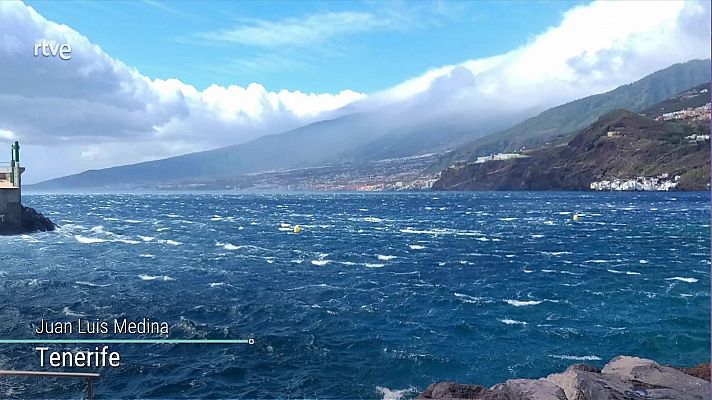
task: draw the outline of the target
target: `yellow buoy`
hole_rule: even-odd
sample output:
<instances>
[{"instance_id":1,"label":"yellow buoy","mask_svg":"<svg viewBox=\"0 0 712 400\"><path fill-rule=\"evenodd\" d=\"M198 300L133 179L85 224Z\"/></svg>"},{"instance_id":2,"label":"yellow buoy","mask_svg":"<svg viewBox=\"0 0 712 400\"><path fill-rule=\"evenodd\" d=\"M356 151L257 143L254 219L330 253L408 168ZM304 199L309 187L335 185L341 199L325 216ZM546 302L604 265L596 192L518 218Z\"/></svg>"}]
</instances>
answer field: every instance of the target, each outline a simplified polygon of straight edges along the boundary
<instances>
[{"instance_id":1,"label":"yellow buoy","mask_svg":"<svg viewBox=\"0 0 712 400\"><path fill-rule=\"evenodd\" d=\"M300 233L302 229L299 225L295 225L293 229L293 232L296 234Z\"/></svg>"},{"instance_id":2,"label":"yellow buoy","mask_svg":"<svg viewBox=\"0 0 712 400\"><path fill-rule=\"evenodd\" d=\"M574 214L573 217L573 221L575 222L579 222L580 220L580 215L578 214Z\"/></svg>"}]
</instances>

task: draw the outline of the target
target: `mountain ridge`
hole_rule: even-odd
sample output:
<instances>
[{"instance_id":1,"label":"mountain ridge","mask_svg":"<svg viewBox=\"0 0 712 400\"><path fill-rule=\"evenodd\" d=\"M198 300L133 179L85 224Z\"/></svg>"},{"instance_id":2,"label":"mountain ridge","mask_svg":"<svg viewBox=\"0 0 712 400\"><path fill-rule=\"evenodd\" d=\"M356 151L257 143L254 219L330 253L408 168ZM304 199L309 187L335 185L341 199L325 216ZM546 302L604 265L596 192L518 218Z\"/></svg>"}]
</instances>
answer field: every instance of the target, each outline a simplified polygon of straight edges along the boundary
<instances>
[{"instance_id":1,"label":"mountain ridge","mask_svg":"<svg viewBox=\"0 0 712 400\"><path fill-rule=\"evenodd\" d=\"M453 157L480 140L500 142L514 136L510 133L502 138L486 132L516 132L546 116L545 133L535 140L551 140L571 128L580 125L601 110L608 110L615 102L604 102L596 107L586 105L624 92L624 103L642 107L652 104L701 82L709 81L710 59L677 64L651 74L636 82L618 87L611 92L587 97L549 109L512 127L510 121L523 119L523 115L503 110L501 114L484 117L474 115L448 119L446 114L424 115L415 120L405 118L414 111L396 108L378 112L360 112L314 123L279 134L265 136L247 143L157 160L93 170L54 179L27 186L31 190L98 189L129 188L154 184L171 183L206 178L216 179L245 174L338 164L361 163L380 159L404 157L435 152L445 154L439 161L432 163L428 173L440 170L451 163ZM578 109L582 104L591 109L584 118L571 119L568 111L560 114L560 110ZM647 89L641 100L633 97L641 85ZM476 153L469 152L465 158L470 159L488 147L479 146ZM542 131L536 125L526 129L534 136Z\"/></svg>"},{"instance_id":2,"label":"mountain ridge","mask_svg":"<svg viewBox=\"0 0 712 400\"><path fill-rule=\"evenodd\" d=\"M457 161L471 161L477 157L495 153L519 151L525 148L539 147L549 142L569 136L590 124L602 115L615 109L622 108L637 112L642 110L692 87L709 82L712 65L709 58L704 60L691 60L684 63L677 63L648 75L637 81L616 88L608 92L589 96L548 109L507 129L484 136L447 153L435 167L441 170ZM662 86L655 89L653 83Z\"/></svg>"}]
</instances>

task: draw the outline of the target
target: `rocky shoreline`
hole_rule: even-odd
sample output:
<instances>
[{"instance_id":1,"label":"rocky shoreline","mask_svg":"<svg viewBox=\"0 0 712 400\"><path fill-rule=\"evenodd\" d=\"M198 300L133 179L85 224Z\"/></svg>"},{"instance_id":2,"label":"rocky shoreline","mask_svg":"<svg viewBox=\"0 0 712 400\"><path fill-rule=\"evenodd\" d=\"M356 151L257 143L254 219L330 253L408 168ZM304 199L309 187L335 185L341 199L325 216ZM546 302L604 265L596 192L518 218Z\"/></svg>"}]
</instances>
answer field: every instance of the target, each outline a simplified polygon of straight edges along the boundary
<instances>
[{"instance_id":1,"label":"rocky shoreline","mask_svg":"<svg viewBox=\"0 0 712 400\"><path fill-rule=\"evenodd\" d=\"M0 235L13 235L26 234L40 231L44 232L49 231L54 231L57 227L51 220L32 208L23 206L21 213L21 225L15 225L4 223L0 223Z\"/></svg>"},{"instance_id":2,"label":"rocky shoreline","mask_svg":"<svg viewBox=\"0 0 712 400\"><path fill-rule=\"evenodd\" d=\"M663 400L710 400L710 364L703 364L690 368L676 368L661 365L652 360L627 356L619 356L614 358L602 368L585 364L576 364L571 366L564 372L552 374L540 379L515 379L487 388L482 386L452 382L443 382L431 384L417 399L464 399L487 400Z\"/></svg>"}]
</instances>

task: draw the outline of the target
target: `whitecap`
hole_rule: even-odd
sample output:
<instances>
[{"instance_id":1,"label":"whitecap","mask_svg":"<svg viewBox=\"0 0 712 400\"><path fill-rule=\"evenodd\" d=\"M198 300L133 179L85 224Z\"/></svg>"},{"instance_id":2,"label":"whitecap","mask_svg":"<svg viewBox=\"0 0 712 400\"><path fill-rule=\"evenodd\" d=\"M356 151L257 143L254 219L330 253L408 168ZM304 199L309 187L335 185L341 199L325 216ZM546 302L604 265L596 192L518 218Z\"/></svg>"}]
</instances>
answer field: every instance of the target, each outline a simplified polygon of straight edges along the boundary
<instances>
[{"instance_id":1,"label":"whitecap","mask_svg":"<svg viewBox=\"0 0 712 400\"><path fill-rule=\"evenodd\" d=\"M601 358L595 355L580 356L564 355L549 355L549 357L566 360L579 361L597 361L601 360Z\"/></svg>"},{"instance_id":2,"label":"whitecap","mask_svg":"<svg viewBox=\"0 0 712 400\"><path fill-rule=\"evenodd\" d=\"M433 235L444 234L445 232L446 231L434 230L418 230L413 228L407 227L409 228L400 229L401 234L402 233L411 234L429 234Z\"/></svg>"},{"instance_id":3,"label":"whitecap","mask_svg":"<svg viewBox=\"0 0 712 400\"><path fill-rule=\"evenodd\" d=\"M386 261L392 260L398 257L391 255L383 255L377 254L379 255L376 255L379 260Z\"/></svg>"},{"instance_id":4,"label":"whitecap","mask_svg":"<svg viewBox=\"0 0 712 400\"><path fill-rule=\"evenodd\" d=\"M384 264L372 263L365 263L365 266L369 268L380 268L384 267Z\"/></svg>"},{"instance_id":5,"label":"whitecap","mask_svg":"<svg viewBox=\"0 0 712 400\"><path fill-rule=\"evenodd\" d=\"M418 392L414 387L412 387L406 389L396 390L392 390L386 387L376 386L376 391L382 396L382 400L400 400L408 394Z\"/></svg>"},{"instance_id":6,"label":"whitecap","mask_svg":"<svg viewBox=\"0 0 712 400\"><path fill-rule=\"evenodd\" d=\"M688 283L694 283L698 282L698 279L694 278L682 277L673 277L671 278L667 278L666 280L670 281L674 280L676 281L680 281Z\"/></svg>"},{"instance_id":7,"label":"whitecap","mask_svg":"<svg viewBox=\"0 0 712 400\"><path fill-rule=\"evenodd\" d=\"M112 285L110 284L98 284L89 282L81 281L76 281L75 284L86 286L95 287L108 287Z\"/></svg>"},{"instance_id":8,"label":"whitecap","mask_svg":"<svg viewBox=\"0 0 712 400\"><path fill-rule=\"evenodd\" d=\"M75 239L79 242L83 244L91 244L107 242L107 240L99 238L86 237L81 235L75 235Z\"/></svg>"},{"instance_id":9,"label":"whitecap","mask_svg":"<svg viewBox=\"0 0 712 400\"><path fill-rule=\"evenodd\" d=\"M138 237L145 242L150 242L156 239L154 238L156 237L147 236L143 236L139 235Z\"/></svg>"},{"instance_id":10,"label":"whitecap","mask_svg":"<svg viewBox=\"0 0 712 400\"><path fill-rule=\"evenodd\" d=\"M536 301L532 300L530 301L526 301L512 300L508 299L503 301L507 302L506 303L516 307L528 306L541 304L543 302L541 301Z\"/></svg>"},{"instance_id":11,"label":"whitecap","mask_svg":"<svg viewBox=\"0 0 712 400\"><path fill-rule=\"evenodd\" d=\"M175 279L167 275L153 276L145 274L141 274L137 276L141 279L147 281L157 280L168 281L172 281Z\"/></svg>"},{"instance_id":12,"label":"whitecap","mask_svg":"<svg viewBox=\"0 0 712 400\"><path fill-rule=\"evenodd\" d=\"M472 296L455 292L454 295L456 297L462 302L465 303L474 304L487 303L492 302L488 300L483 298L477 297Z\"/></svg>"},{"instance_id":13,"label":"whitecap","mask_svg":"<svg viewBox=\"0 0 712 400\"><path fill-rule=\"evenodd\" d=\"M409 245L409 248L415 250L420 250L425 249L425 247L421 245Z\"/></svg>"},{"instance_id":14,"label":"whitecap","mask_svg":"<svg viewBox=\"0 0 712 400\"><path fill-rule=\"evenodd\" d=\"M137 224L143 222L140 220L127 219L126 221L125 219L125 222L133 224Z\"/></svg>"},{"instance_id":15,"label":"whitecap","mask_svg":"<svg viewBox=\"0 0 712 400\"><path fill-rule=\"evenodd\" d=\"M508 325L527 325L527 322L514 320L510 319L501 319L500 322L501 322Z\"/></svg>"},{"instance_id":16,"label":"whitecap","mask_svg":"<svg viewBox=\"0 0 712 400\"><path fill-rule=\"evenodd\" d=\"M310 262L314 265L320 266L324 266L328 264L331 261L329 260L320 259L318 260L313 260Z\"/></svg>"},{"instance_id":17,"label":"whitecap","mask_svg":"<svg viewBox=\"0 0 712 400\"><path fill-rule=\"evenodd\" d=\"M568 255L573 254L572 252L566 251L562 251L550 252L542 251L541 254L543 254L555 256Z\"/></svg>"},{"instance_id":18,"label":"whitecap","mask_svg":"<svg viewBox=\"0 0 712 400\"><path fill-rule=\"evenodd\" d=\"M611 269L607 269L608 272L619 274L636 275L641 275L641 273L632 271L623 271Z\"/></svg>"},{"instance_id":19,"label":"whitecap","mask_svg":"<svg viewBox=\"0 0 712 400\"><path fill-rule=\"evenodd\" d=\"M140 242L135 240L125 239L116 239L115 242L119 242L127 244L139 244Z\"/></svg>"},{"instance_id":20,"label":"whitecap","mask_svg":"<svg viewBox=\"0 0 712 400\"><path fill-rule=\"evenodd\" d=\"M155 258L155 255L149 254L140 254L139 257L144 258Z\"/></svg>"},{"instance_id":21,"label":"whitecap","mask_svg":"<svg viewBox=\"0 0 712 400\"><path fill-rule=\"evenodd\" d=\"M85 315L74 311L72 310L68 307L64 307L63 310L64 315L68 316L77 317L84 317Z\"/></svg>"},{"instance_id":22,"label":"whitecap","mask_svg":"<svg viewBox=\"0 0 712 400\"><path fill-rule=\"evenodd\" d=\"M224 248L226 250L232 251L235 250L242 248L242 246L238 246L228 243L216 242L216 246Z\"/></svg>"}]
</instances>

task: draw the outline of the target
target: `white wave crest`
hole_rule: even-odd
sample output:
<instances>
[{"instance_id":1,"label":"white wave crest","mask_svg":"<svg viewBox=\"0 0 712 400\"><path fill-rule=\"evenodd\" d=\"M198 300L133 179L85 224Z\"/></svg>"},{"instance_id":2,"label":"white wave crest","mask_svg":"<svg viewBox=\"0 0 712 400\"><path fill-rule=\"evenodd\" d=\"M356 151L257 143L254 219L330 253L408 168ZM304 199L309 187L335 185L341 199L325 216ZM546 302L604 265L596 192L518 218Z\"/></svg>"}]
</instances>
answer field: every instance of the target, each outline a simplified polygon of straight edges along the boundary
<instances>
[{"instance_id":1,"label":"white wave crest","mask_svg":"<svg viewBox=\"0 0 712 400\"><path fill-rule=\"evenodd\" d=\"M110 284L98 284L89 282L81 281L76 281L75 284L92 287L108 287L112 285Z\"/></svg>"},{"instance_id":2,"label":"white wave crest","mask_svg":"<svg viewBox=\"0 0 712 400\"><path fill-rule=\"evenodd\" d=\"M608 272L619 274L636 275L641 275L641 273L632 271L623 271L611 269L607 269Z\"/></svg>"},{"instance_id":3,"label":"white wave crest","mask_svg":"<svg viewBox=\"0 0 712 400\"><path fill-rule=\"evenodd\" d=\"M385 387L377 386L376 391L381 395L383 400L400 400L408 394L412 393L416 393L418 391L413 387L405 389L397 390L392 390Z\"/></svg>"},{"instance_id":4,"label":"white wave crest","mask_svg":"<svg viewBox=\"0 0 712 400\"><path fill-rule=\"evenodd\" d=\"M538 305L542 303L544 301L535 301L533 300L529 301L525 301L506 299L508 300L504 300L506 303L516 307L521 307L525 306Z\"/></svg>"},{"instance_id":5,"label":"white wave crest","mask_svg":"<svg viewBox=\"0 0 712 400\"><path fill-rule=\"evenodd\" d=\"M85 244L91 244L102 243L107 242L107 240L99 238L87 237L80 235L75 235L75 239L80 243Z\"/></svg>"},{"instance_id":6,"label":"white wave crest","mask_svg":"<svg viewBox=\"0 0 712 400\"><path fill-rule=\"evenodd\" d=\"M68 316L77 317L84 317L85 315L81 313L76 312L72 310L68 307L64 307L63 310L64 315Z\"/></svg>"},{"instance_id":7,"label":"white wave crest","mask_svg":"<svg viewBox=\"0 0 712 400\"><path fill-rule=\"evenodd\" d=\"M224 248L226 250L227 250L231 251L240 249L243 246L237 246L230 243L228 243L216 242L216 246Z\"/></svg>"},{"instance_id":8,"label":"white wave crest","mask_svg":"<svg viewBox=\"0 0 712 400\"><path fill-rule=\"evenodd\" d=\"M601 358L595 355L580 356L564 355L549 355L549 357L554 358L566 360L579 361L597 361L601 360Z\"/></svg>"},{"instance_id":9,"label":"white wave crest","mask_svg":"<svg viewBox=\"0 0 712 400\"><path fill-rule=\"evenodd\" d=\"M510 319L501 319L500 322L501 322L508 325L527 325L528 323L523 321L519 321Z\"/></svg>"},{"instance_id":10,"label":"white wave crest","mask_svg":"<svg viewBox=\"0 0 712 400\"><path fill-rule=\"evenodd\" d=\"M142 274L138 275L140 279L147 281L157 280L166 281L172 281L175 279L171 277L166 275L164 275L154 276L145 274Z\"/></svg>"},{"instance_id":11,"label":"white wave crest","mask_svg":"<svg viewBox=\"0 0 712 400\"><path fill-rule=\"evenodd\" d=\"M674 277L665 279L668 281L679 281L689 283L694 283L698 282L698 279L694 278L684 277L676 277L678 276Z\"/></svg>"}]
</instances>

